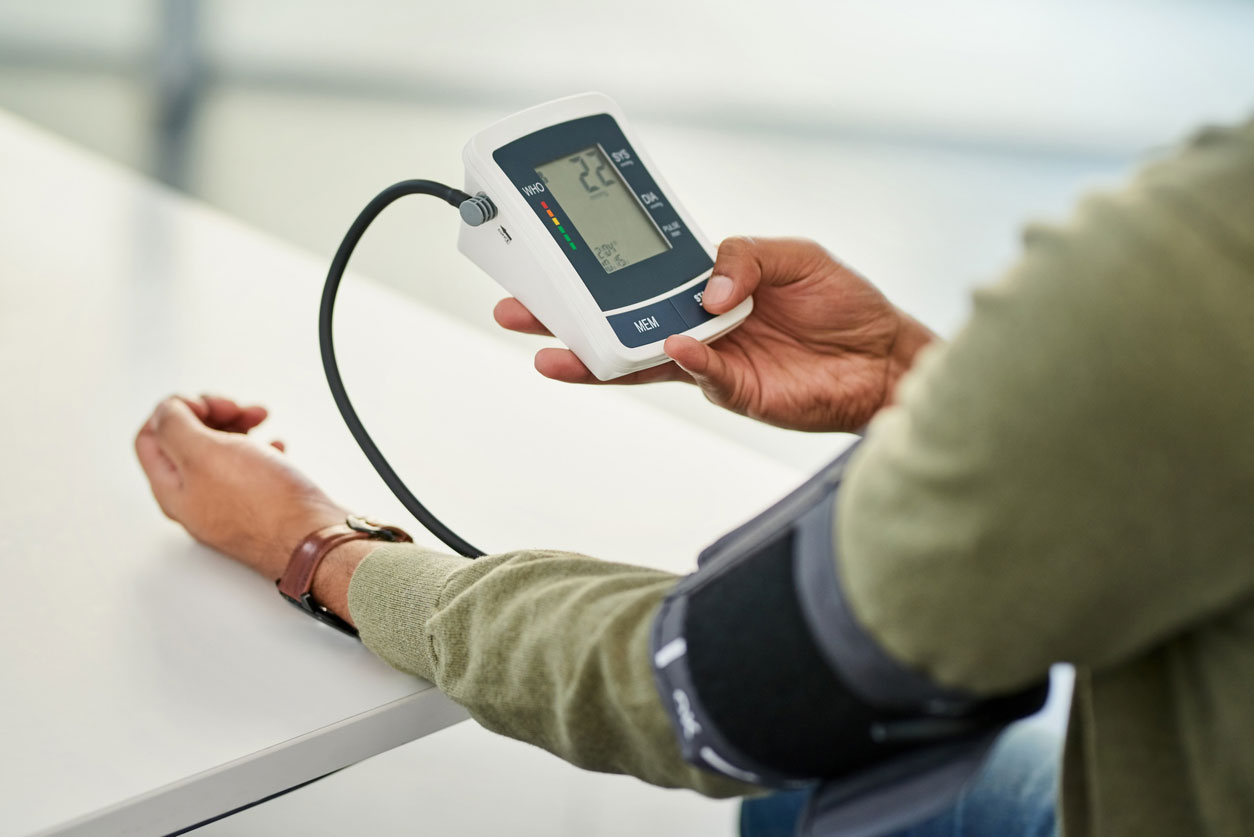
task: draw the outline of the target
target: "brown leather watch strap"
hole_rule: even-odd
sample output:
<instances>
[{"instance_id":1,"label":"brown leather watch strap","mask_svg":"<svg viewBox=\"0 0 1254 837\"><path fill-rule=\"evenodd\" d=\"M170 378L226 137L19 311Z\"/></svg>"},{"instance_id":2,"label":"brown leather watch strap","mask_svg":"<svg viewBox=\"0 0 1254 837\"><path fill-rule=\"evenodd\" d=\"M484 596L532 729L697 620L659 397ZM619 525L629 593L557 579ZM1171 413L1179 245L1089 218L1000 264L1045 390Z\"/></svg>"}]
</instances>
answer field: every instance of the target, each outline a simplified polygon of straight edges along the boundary
<instances>
[{"instance_id":1,"label":"brown leather watch strap","mask_svg":"<svg viewBox=\"0 0 1254 837\"><path fill-rule=\"evenodd\" d=\"M396 542L412 542L412 537L397 527L377 524L360 517L350 516L344 523L332 525L311 533L296 547L283 574L276 582L280 594L290 603L322 622L354 636L358 633L351 625L313 600L312 587L315 574L322 560L335 548L349 541L368 539Z\"/></svg>"}]
</instances>

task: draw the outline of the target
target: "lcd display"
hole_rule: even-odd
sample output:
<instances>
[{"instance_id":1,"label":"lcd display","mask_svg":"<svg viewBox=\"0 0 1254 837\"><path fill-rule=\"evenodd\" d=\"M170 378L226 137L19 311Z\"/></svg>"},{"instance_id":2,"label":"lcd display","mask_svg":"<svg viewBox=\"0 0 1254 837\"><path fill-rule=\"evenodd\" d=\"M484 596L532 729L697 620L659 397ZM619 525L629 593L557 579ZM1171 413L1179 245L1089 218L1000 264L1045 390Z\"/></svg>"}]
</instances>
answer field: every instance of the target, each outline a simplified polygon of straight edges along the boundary
<instances>
[{"instance_id":1,"label":"lcd display","mask_svg":"<svg viewBox=\"0 0 1254 837\"><path fill-rule=\"evenodd\" d=\"M599 146L592 146L538 166L535 170L593 252L607 274L670 250L670 244Z\"/></svg>"}]
</instances>

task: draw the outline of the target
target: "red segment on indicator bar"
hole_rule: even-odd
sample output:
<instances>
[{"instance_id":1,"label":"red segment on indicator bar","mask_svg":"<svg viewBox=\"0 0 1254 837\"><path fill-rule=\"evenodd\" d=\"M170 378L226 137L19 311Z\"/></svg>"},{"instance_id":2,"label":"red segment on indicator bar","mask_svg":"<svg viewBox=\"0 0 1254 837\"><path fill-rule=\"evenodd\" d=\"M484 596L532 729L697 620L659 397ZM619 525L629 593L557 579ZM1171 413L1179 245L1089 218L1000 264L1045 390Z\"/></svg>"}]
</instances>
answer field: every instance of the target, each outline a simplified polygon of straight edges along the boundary
<instances>
[{"instance_id":1,"label":"red segment on indicator bar","mask_svg":"<svg viewBox=\"0 0 1254 837\"><path fill-rule=\"evenodd\" d=\"M548 206L546 202L542 201L541 202L542 209L543 208L547 210Z\"/></svg>"}]
</instances>

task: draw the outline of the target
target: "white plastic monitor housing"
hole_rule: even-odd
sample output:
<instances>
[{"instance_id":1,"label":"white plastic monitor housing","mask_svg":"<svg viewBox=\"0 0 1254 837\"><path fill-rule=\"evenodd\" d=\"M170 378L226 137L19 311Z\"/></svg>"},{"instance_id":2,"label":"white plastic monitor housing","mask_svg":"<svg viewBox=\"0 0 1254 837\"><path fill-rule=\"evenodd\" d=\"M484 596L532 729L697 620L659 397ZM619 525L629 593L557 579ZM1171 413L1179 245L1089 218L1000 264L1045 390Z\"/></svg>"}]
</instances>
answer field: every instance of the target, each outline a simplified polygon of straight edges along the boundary
<instances>
[{"instance_id":1,"label":"white plastic monitor housing","mask_svg":"<svg viewBox=\"0 0 1254 837\"><path fill-rule=\"evenodd\" d=\"M695 305L700 306L700 290L711 274L709 270L677 278L664 292L610 311L603 310L533 205L499 165L493 153L504 146L542 130L590 116L606 114L612 117L660 194L660 202L668 203L713 264L716 253L661 175L617 104L602 93L585 93L535 106L499 121L470 138L464 148L465 191L472 195L482 192L497 206L498 216L479 226L461 225L457 248L526 306L563 343L577 355L598 379L609 380L668 361L662 347L668 333L682 333L702 341L712 341L740 324L752 310L752 299L747 299L728 312L679 331L662 333L657 340L634 348L623 344L609 323L609 316L647 307L687 289L695 290ZM624 177L638 197L641 186ZM577 152L579 148L570 148L560 153Z\"/></svg>"}]
</instances>

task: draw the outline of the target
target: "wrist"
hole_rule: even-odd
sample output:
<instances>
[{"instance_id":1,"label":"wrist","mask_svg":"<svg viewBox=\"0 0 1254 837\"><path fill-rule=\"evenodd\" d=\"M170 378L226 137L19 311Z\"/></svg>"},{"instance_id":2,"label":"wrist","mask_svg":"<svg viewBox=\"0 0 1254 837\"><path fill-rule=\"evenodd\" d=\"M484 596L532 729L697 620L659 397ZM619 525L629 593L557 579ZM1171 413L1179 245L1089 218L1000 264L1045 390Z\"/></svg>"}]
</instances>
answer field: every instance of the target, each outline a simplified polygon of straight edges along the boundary
<instances>
[{"instance_id":1,"label":"wrist","mask_svg":"<svg viewBox=\"0 0 1254 837\"><path fill-rule=\"evenodd\" d=\"M896 390L899 381L913 366L918 353L926 346L940 338L926 326L905 312L898 311L899 326L887 359L888 367L883 406L891 406L896 400Z\"/></svg>"},{"instance_id":2,"label":"wrist","mask_svg":"<svg viewBox=\"0 0 1254 837\"><path fill-rule=\"evenodd\" d=\"M303 504L272 523L268 537L256 538L249 553L243 560L268 578L277 580L283 575L295 550L307 536L324 528L344 522L348 514L346 510L332 503L313 502Z\"/></svg>"},{"instance_id":3,"label":"wrist","mask_svg":"<svg viewBox=\"0 0 1254 837\"><path fill-rule=\"evenodd\" d=\"M355 627L348 608L348 591L353 574L367 555L384 542L375 540L353 540L335 547L325 556L315 572L311 587L314 601Z\"/></svg>"}]
</instances>

